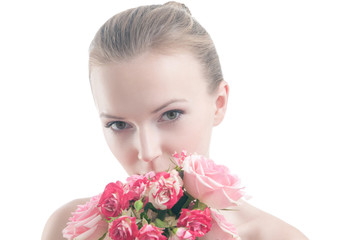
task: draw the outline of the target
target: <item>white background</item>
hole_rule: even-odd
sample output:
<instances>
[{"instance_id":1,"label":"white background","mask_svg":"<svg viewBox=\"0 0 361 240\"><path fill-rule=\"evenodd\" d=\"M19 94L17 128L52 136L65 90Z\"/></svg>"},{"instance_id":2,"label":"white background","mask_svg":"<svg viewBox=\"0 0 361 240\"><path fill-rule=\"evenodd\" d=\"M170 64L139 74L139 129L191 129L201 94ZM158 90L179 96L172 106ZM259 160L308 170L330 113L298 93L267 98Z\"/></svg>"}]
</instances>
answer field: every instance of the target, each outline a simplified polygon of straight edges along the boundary
<instances>
[{"instance_id":1,"label":"white background","mask_svg":"<svg viewBox=\"0 0 361 240\"><path fill-rule=\"evenodd\" d=\"M241 177L252 198L249 202L297 227L311 239L360 239L361 215L360 173L361 147L361 10L359 1L306 0L302 1L256 1L185 1L195 17L211 34L219 53L224 74L231 87L228 112L224 122L214 130L211 155L216 162L225 164ZM88 46L97 29L111 16L130 7L146 4L151 1L8 1L0 4L0 115L0 129L1 239L39 239L46 220L53 211L72 199L92 196L102 191L106 183L119 179L124 180L125 174L105 143L88 82L87 57Z\"/></svg>"}]
</instances>

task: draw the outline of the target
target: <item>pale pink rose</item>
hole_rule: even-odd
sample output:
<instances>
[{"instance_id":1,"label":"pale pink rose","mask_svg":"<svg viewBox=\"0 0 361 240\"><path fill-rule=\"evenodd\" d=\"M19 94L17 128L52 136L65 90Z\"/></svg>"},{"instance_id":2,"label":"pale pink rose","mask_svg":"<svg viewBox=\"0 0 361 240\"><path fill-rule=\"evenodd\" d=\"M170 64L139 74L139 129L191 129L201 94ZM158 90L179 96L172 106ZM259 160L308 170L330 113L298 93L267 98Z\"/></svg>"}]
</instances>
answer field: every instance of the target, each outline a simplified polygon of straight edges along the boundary
<instances>
[{"instance_id":1,"label":"pale pink rose","mask_svg":"<svg viewBox=\"0 0 361 240\"><path fill-rule=\"evenodd\" d=\"M163 235L161 234L163 233L162 229L152 225L146 224L139 230L137 237L136 236L136 240L167 240L167 238Z\"/></svg>"},{"instance_id":2,"label":"pale pink rose","mask_svg":"<svg viewBox=\"0 0 361 240\"><path fill-rule=\"evenodd\" d=\"M183 195L183 189L182 191L183 182L176 170L172 170L169 172L161 172L156 174L156 175L149 184L148 188L148 192L149 202L151 202L155 208L162 210L170 209L174 206Z\"/></svg>"},{"instance_id":3,"label":"pale pink rose","mask_svg":"<svg viewBox=\"0 0 361 240\"><path fill-rule=\"evenodd\" d=\"M176 162L176 164L180 167L184 166L183 165L184 159L189 156L190 156L184 149L179 155L176 151L172 156Z\"/></svg>"},{"instance_id":4,"label":"pale pink rose","mask_svg":"<svg viewBox=\"0 0 361 240\"><path fill-rule=\"evenodd\" d=\"M151 171L147 173L144 175L148 180L150 180L155 177L156 173L153 171Z\"/></svg>"},{"instance_id":5,"label":"pale pink rose","mask_svg":"<svg viewBox=\"0 0 361 240\"><path fill-rule=\"evenodd\" d=\"M66 228L62 231L63 237L69 240L77 239L78 240L97 240L101 237L107 232L108 228L108 224L103 218L97 206L101 195L99 195L91 198L89 202L84 205L79 205L75 212L71 214L72 216L67 224Z\"/></svg>"},{"instance_id":6,"label":"pale pink rose","mask_svg":"<svg viewBox=\"0 0 361 240\"><path fill-rule=\"evenodd\" d=\"M232 206L236 206L241 197L245 195L244 189L241 185L240 179L235 175L231 174L228 168L222 165L215 164L212 160L200 155L191 155L185 159L183 164L184 176L183 180L186 191L195 198L198 199L210 207L218 209L223 209Z\"/></svg>"},{"instance_id":7,"label":"pale pink rose","mask_svg":"<svg viewBox=\"0 0 361 240\"><path fill-rule=\"evenodd\" d=\"M179 227L181 228L177 228L177 230L175 234L173 232L169 239L170 240L195 240L196 238L196 236L192 234L190 230L184 227Z\"/></svg>"},{"instance_id":8,"label":"pale pink rose","mask_svg":"<svg viewBox=\"0 0 361 240\"><path fill-rule=\"evenodd\" d=\"M210 231L207 235L208 237L209 235L211 239L218 240L240 240L240 238L234 225L228 222L224 217L224 216L218 213L214 210L212 208L211 212L212 220L212 227Z\"/></svg>"}]
</instances>

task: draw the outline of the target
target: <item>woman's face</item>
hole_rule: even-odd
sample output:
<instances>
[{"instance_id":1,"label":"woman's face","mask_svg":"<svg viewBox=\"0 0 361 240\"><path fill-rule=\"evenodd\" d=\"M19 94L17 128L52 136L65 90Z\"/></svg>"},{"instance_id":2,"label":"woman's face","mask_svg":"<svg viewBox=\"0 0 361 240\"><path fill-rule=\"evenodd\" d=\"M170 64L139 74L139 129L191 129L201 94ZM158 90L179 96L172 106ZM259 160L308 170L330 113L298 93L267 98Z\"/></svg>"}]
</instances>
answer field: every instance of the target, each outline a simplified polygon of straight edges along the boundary
<instances>
[{"instance_id":1,"label":"woman's face","mask_svg":"<svg viewBox=\"0 0 361 240\"><path fill-rule=\"evenodd\" d=\"M101 121L105 138L112 152L125 169L129 175L136 174L143 174L150 171L158 172L167 170L172 164L169 159L175 151L180 152L184 150L190 153L208 155L212 127L222 121L226 109L228 93L228 86L224 81L213 95L208 92L208 84L202 72L200 63L189 53L175 53L167 55L163 55L152 52L148 52L132 60L99 67L95 68L92 72L92 90Z\"/></svg>"}]
</instances>

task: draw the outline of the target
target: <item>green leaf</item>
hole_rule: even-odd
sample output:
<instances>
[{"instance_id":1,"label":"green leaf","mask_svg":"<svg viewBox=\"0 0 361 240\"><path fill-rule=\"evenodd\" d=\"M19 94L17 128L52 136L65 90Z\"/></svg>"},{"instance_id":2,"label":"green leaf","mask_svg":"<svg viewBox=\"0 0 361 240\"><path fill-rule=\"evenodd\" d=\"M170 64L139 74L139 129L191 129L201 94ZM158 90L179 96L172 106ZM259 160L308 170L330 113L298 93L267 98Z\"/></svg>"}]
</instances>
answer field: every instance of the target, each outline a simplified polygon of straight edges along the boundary
<instances>
[{"instance_id":1,"label":"green leaf","mask_svg":"<svg viewBox=\"0 0 361 240\"><path fill-rule=\"evenodd\" d=\"M143 212L143 214L142 212L140 216L143 220L144 218L149 224L151 222L151 218L150 220L149 218L146 213L147 212Z\"/></svg>"},{"instance_id":2,"label":"green leaf","mask_svg":"<svg viewBox=\"0 0 361 240\"><path fill-rule=\"evenodd\" d=\"M165 228L163 231L162 235L167 237L168 240L170 236L170 229L169 228Z\"/></svg>"},{"instance_id":3,"label":"green leaf","mask_svg":"<svg viewBox=\"0 0 361 240\"><path fill-rule=\"evenodd\" d=\"M145 205L144 210L146 213L148 210L149 209L154 210L152 211L157 212L157 210L153 205L151 202L149 202Z\"/></svg>"},{"instance_id":4,"label":"green leaf","mask_svg":"<svg viewBox=\"0 0 361 240\"><path fill-rule=\"evenodd\" d=\"M106 218L106 220L109 224L118 218L120 217L111 217L108 221Z\"/></svg>"},{"instance_id":5,"label":"green leaf","mask_svg":"<svg viewBox=\"0 0 361 240\"><path fill-rule=\"evenodd\" d=\"M157 218L156 220L155 218L155 225L160 228L166 228L167 226L167 224L161 220Z\"/></svg>"},{"instance_id":6,"label":"green leaf","mask_svg":"<svg viewBox=\"0 0 361 240\"><path fill-rule=\"evenodd\" d=\"M158 212L158 217L160 220L164 220L165 216L166 216L167 210L160 210L156 211Z\"/></svg>"},{"instance_id":7,"label":"green leaf","mask_svg":"<svg viewBox=\"0 0 361 240\"><path fill-rule=\"evenodd\" d=\"M141 223L142 223L143 226L149 223L145 218L143 218Z\"/></svg>"},{"instance_id":8,"label":"green leaf","mask_svg":"<svg viewBox=\"0 0 361 240\"><path fill-rule=\"evenodd\" d=\"M184 170L183 170L179 168L179 172L178 170L179 174L179 175L183 180L184 178Z\"/></svg>"},{"instance_id":9,"label":"green leaf","mask_svg":"<svg viewBox=\"0 0 361 240\"><path fill-rule=\"evenodd\" d=\"M138 213L143 207L143 203L141 199L137 200L134 204L135 209Z\"/></svg>"},{"instance_id":10,"label":"green leaf","mask_svg":"<svg viewBox=\"0 0 361 240\"><path fill-rule=\"evenodd\" d=\"M176 215L180 214L180 212L182 208L186 208L185 204L189 198L187 194L184 194L178 201L171 209L172 212Z\"/></svg>"},{"instance_id":11,"label":"green leaf","mask_svg":"<svg viewBox=\"0 0 361 240\"><path fill-rule=\"evenodd\" d=\"M171 216L175 216L175 215L172 211L171 209L167 209L167 215Z\"/></svg>"},{"instance_id":12,"label":"green leaf","mask_svg":"<svg viewBox=\"0 0 361 240\"><path fill-rule=\"evenodd\" d=\"M188 208L190 204L194 199L193 197L185 192L187 194L184 194L188 197L187 201L183 204L182 209L184 208Z\"/></svg>"},{"instance_id":13,"label":"green leaf","mask_svg":"<svg viewBox=\"0 0 361 240\"><path fill-rule=\"evenodd\" d=\"M204 211L206 207L207 209L207 205L199 201L198 204L197 208L198 208L203 211L203 209Z\"/></svg>"}]
</instances>

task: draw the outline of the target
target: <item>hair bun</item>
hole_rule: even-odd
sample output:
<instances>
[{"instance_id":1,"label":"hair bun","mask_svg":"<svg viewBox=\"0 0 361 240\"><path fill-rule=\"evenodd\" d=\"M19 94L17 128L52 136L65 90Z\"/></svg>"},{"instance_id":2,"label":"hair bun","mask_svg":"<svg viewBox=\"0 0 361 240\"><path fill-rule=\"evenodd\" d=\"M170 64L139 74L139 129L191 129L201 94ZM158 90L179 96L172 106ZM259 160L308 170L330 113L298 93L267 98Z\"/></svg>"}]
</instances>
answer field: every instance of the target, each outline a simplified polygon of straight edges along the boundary
<instances>
[{"instance_id":1,"label":"hair bun","mask_svg":"<svg viewBox=\"0 0 361 240\"><path fill-rule=\"evenodd\" d=\"M165 2L164 6L168 6L182 10L186 11L189 15L192 15L189 9L185 4L174 1L170 1L166 3Z\"/></svg>"}]
</instances>

